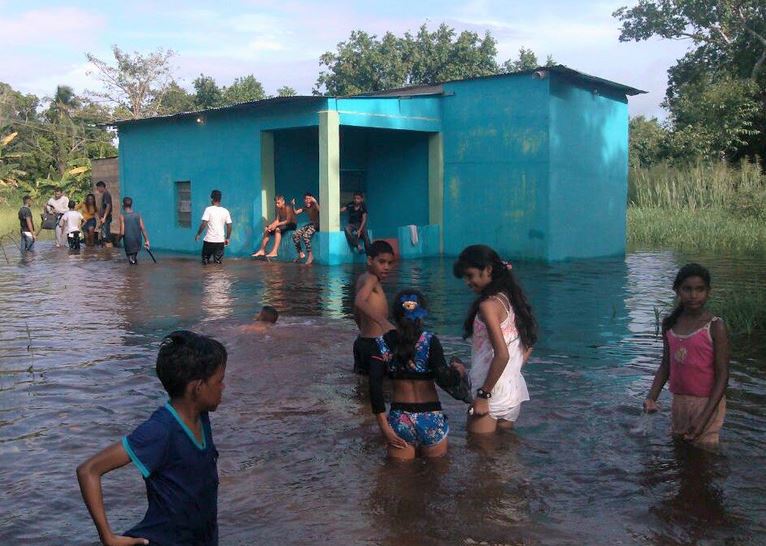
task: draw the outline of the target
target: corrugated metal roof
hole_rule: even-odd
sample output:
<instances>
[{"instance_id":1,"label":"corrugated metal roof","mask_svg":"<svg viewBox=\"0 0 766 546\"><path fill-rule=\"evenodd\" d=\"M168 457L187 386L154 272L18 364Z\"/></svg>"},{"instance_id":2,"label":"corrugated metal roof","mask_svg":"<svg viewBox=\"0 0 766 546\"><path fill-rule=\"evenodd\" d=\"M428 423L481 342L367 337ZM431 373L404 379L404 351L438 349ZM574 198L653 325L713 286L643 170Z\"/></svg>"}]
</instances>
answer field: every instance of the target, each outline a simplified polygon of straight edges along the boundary
<instances>
[{"instance_id":1,"label":"corrugated metal roof","mask_svg":"<svg viewBox=\"0 0 766 546\"><path fill-rule=\"evenodd\" d=\"M553 65L555 66L542 67L516 72L473 77L446 81L435 85L428 85L412 86L355 95L350 97L366 97L370 98L381 97L401 96L434 95L443 94L443 84L486 79L493 79L509 77L515 77L534 74L540 72L552 72L581 80L595 83L616 89L630 96L647 93L645 91L615 82L580 72L563 65Z\"/></svg>"},{"instance_id":2,"label":"corrugated metal roof","mask_svg":"<svg viewBox=\"0 0 766 546\"><path fill-rule=\"evenodd\" d=\"M553 72L567 77L610 87L631 96L646 93L645 91L622 84L580 72L562 65L556 65L517 72L476 77L448 81L433 85L424 85L412 86L347 96L342 98L377 98L398 97L431 96L444 94L444 84L449 83L498 78L515 77L540 73ZM315 96L292 96L290 97L276 97L221 107L195 111L183 112L169 115L138 119L117 120L102 125L107 126L123 126L153 120L168 120L185 118L213 112L240 110L257 110L262 108L280 104L309 104L319 102L337 97Z\"/></svg>"},{"instance_id":3,"label":"corrugated metal roof","mask_svg":"<svg viewBox=\"0 0 766 546\"><path fill-rule=\"evenodd\" d=\"M182 112L168 115L137 119L132 119L116 120L102 125L105 126L120 126L138 123L153 120L170 120L196 116L213 112L231 111L238 110L256 110L265 107L281 104L308 104L320 102L325 100L329 97L315 96L290 96L288 97L275 97L254 101L245 102L226 106L194 111Z\"/></svg>"}]
</instances>

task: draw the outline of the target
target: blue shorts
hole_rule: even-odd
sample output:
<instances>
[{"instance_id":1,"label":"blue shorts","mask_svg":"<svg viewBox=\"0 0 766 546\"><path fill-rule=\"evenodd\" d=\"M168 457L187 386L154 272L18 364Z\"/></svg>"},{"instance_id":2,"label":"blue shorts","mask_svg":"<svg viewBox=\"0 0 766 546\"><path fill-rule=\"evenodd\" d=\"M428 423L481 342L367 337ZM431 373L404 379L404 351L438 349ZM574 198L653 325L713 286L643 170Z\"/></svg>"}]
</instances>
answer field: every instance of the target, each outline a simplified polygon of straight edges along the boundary
<instances>
[{"instance_id":1,"label":"blue shorts","mask_svg":"<svg viewBox=\"0 0 766 546\"><path fill-rule=\"evenodd\" d=\"M418 447L427 447L436 445L448 436L449 428L447 416L441 411L439 402L426 404L410 404L392 403L388 416L388 421L395 433L409 444ZM430 410L422 411L411 411L418 406L428 406Z\"/></svg>"}]
</instances>

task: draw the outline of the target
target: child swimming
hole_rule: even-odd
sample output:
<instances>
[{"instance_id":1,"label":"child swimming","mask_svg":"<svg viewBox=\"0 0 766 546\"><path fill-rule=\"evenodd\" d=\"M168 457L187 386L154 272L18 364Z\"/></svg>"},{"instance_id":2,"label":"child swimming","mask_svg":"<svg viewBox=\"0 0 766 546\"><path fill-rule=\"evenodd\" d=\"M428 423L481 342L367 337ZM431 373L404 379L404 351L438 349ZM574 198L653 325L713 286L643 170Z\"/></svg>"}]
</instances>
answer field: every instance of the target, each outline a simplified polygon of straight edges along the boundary
<instances>
[{"instance_id":1,"label":"child swimming","mask_svg":"<svg viewBox=\"0 0 766 546\"><path fill-rule=\"evenodd\" d=\"M214 546L218 544L217 505L218 481L217 464L218 454L213 440L208 412L215 411L221 402L227 354L223 345L214 339L181 329L170 334L162 341L156 363L156 372L170 399L132 432L78 466L77 475L83 498L98 531L101 542L106 545L126 544L189 544ZM142 521L121 536L112 531L105 512L101 483L101 476L131 462L145 479L149 507Z\"/></svg>"},{"instance_id":2,"label":"child swimming","mask_svg":"<svg viewBox=\"0 0 766 546\"><path fill-rule=\"evenodd\" d=\"M710 294L711 280L707 269L694 262L681 267L672 285L678 300L676 308L662 321L663 343L662 361L655 375L651 388L643 405L646 412L650 413L658 411L657 400L666 382L670 381L669 389L673 395L671 409L673 434L698 445L716 445L719 441L719 434L723 424L726 406L725 395L729 373L729 341L726 327L722 319L713 315L705 306Z\"/></svg>"},{"instance_id":3,"label":"child swimming","mask_svg":"<svg viewBox=\"0 0 766 546\"><path fill-rule=\"evenodd\" d=\"M458 278L463 278L469 288L479 295L470 308L464 323L464 338L472 337L472 361L470 376L472 385L477 388L475 398L469 410L468 431L475 433L494 433L498 427L511 428L519 415L522 402L529 400L528 390L520 370L529 356L537 339L537 327L531 308L510 269L494 250L484 245L471 245L462 251L453 267L453 273Z\"/></svg>"},{"instance_id":4,"label":"child swimming","mask_svg":"<svg viewBox=\"0 0 766 546\"><path fill-rule=\"evenodd\" d=\"M370 359L369 386L371 405L381 431L388 444L388 456L398 459L413 459L419 454L425 457L436 457L444 455L447 451L449 426L437 394L434 381L437 375L447 384L458 385L466 371L461 364L453 362L449 368L445 361L442 346L437 336L423 329L423 319L427 314L426 301L421 293L412 289L406 289L396 295L393 302L393 317L397 328L375 338L379 348L379 355ZM391 407L387 418L382 386L384 375L393 380L393 393Z\"/></svg>"}]
</instances>

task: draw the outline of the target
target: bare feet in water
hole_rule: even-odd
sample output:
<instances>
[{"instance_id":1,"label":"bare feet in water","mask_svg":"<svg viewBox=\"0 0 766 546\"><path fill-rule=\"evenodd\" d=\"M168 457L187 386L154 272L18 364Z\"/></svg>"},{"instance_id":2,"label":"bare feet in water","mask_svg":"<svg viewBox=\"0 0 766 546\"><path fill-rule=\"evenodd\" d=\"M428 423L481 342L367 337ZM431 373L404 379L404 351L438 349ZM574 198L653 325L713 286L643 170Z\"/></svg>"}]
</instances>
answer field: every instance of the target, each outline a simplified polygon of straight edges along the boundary
<instances>
[{"instance_id":1,"label":"bare feet in water","mask_svg":"<svg viewBox=\"0 0 766 546\"><path fill-rule=\"evenodd\" d=\"M313 252L309 252L308 257L308 258L305 263L306 265L313 263L314 258L313 256Z\"/></svg>"}]
</instances>

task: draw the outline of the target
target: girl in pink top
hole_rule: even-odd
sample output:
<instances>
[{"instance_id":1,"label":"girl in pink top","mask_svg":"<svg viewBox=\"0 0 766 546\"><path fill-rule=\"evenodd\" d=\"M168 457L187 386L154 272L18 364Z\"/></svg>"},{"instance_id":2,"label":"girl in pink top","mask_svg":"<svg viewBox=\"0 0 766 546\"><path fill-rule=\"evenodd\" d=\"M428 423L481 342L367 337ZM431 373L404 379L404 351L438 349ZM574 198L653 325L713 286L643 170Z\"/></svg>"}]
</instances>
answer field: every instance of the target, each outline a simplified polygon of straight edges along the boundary
<instances>
[{"instance_id":1,"label":"girl in pink top","mask_svg":"<svg viewBox=\"0 0 766 546\"><path fill-rule=\"evenodd\" d=\"M531 308L510 269L510 265L503 262L494 250L484 245L473 245L464 249L453 266L453 272L456 277L463 278L469 288L479 295L472 304L464 324L464 338L472 337L472 352L470 376L472 385L477 388L474 399L469 410L468 431L475 433L494 433L498 427L510 428L519 416L521 403L530 399L521 370L537 340L536 325Z\"/></svg>"},{"instance_id":2,"label":"girl in pink top","mask_svg":"<svg viewBox=\"0 0 766 546\"><path fill-rule=\"evenodd\" d=\"M694 443L712 445L717 444L725 413L725 391L728 380L729 346L727 331L723 321L705 308L710 292L710 275L707 269L698 264L691 263L681 268L674 281L673 288L677 295L678 305L662 324L664 348L661 365L655 375L651 389L644 403L644 411L655 412L658 408L656 401L664 385L669 379L672 402L672 429L674 434Z\"/></svg>"}]
</instances>

